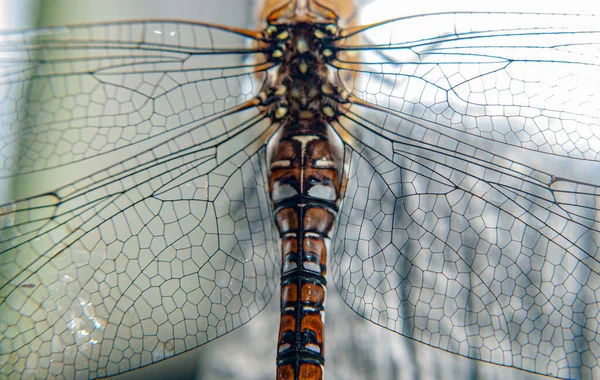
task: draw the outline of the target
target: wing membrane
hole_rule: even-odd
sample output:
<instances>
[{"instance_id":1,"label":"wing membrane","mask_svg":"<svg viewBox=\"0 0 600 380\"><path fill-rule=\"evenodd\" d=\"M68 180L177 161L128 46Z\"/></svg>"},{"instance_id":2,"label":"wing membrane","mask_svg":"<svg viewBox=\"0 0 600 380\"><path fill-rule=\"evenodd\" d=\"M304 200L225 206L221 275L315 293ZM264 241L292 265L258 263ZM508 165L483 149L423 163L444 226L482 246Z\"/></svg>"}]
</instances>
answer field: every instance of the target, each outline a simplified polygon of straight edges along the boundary
<instances>
[{"instance_id":1,"label":"wing membrane","mask_svg":"<svg viewBox=\"0 0 600 380\"><path fill-rule=\"evenodd\" d=\"M600 189L598 185L561 178L510 159L519 155L503 156L429 129L420 139L412 138L408 121L399 122L407 134L389 132L378 125L394 117L381 111L379 117L371 114L363 119L354 114L340 120L340 126L348 137L350 174L335 243L333 271L337 286L347 303L360 315L387 328L430 345L473 358L544 374L563 377L584 376L597 371L598 363L593 348L597 340L598 313L582 311L583 305L595 305L595 293L600 285L600 264L597 259L599 232L597 224ZM578 341L579 350L568 351Z\"/></svg>"},{"instance_id":2,"label":"wing membrane","mask_svg":"<svg viewBox=\"0 0 600 380\"><path fill-rule=\"evenodd\" d=\"M418 341L471 358L563 378L584 378L598 375L596 293L600 285L600 264L598 260L600 190L598 180L598 126L597 87L586 85L598 71L597 47L600 40L591 21L596 18L523 15L500 16L444 14L420 17L420 24L429 17L442 25L449 20L449 32L430 37L427 28L416 28L412 18L395 20L372 27L385 29L383 44L355 43L335 63L341 78L351 78L347 88L358 98L336 127L345 142L350 171L334 247L333 271L336 285L348 305L364 318ZM542 23L525 23L539 17ZM361 32L368 39L368 29ZM359 50L361 55L347 54Z\"/></svg>"},{"instance_id":3,"label":"wing membrane","mask_svg":"<svg viewBox=\"0 0 600 380\"><path fill-rule=\"evenodd\" d=\"M208 342L238 327L261 310L272 294L277 263L266 184L264 142L272 127L254 110L228 113L258 93L265 68L250 35L206 24L147 22L60 28L2 36L0 92L3 104L2 161L3 179L14 173L38 186L33 190L18 187L22 199L2 206L1 257L2 373L44 376L56 372L84 377L103 376L141 367ZM370 109L354 105L336 126L345 143L350 171L334 245L332 271L341 294L352 308L367 319L418 341L475 359L561 377L583 377L598 374L596 292L600 283L598 258L598 184L573 168L598 169L597 49L597 19L584 16L505 14L443 14L394 20L351 32L334 66L354 96L377 106ZM447 32L434 36L418 25L426 19L446 27ZM57 169L71 170L71 176L53 183ZM20 160L5 152L24 152ZM49 182L29 178L42 174Z\"/></svg>"},{"instance_id":4,"label":"wing membrane","mask_svg":"<svg viewBox=\"0 0 600 380\"><path fill-rule=\"evenodd\" d=\"M101 377L144 366L206 343L242 325L264 308L274 289L274 271L277 265L266 184L264 144L272 126L248 101L260 89L261 65L243 63L253 52L250 36L210 25L160 22L146 22L59 28L1 35L2 91L3 113L3 178L16 180L17 200L2 206L0 237L2 338L2 374L45 377L57 372L69 377Z\"/></svg>"},{"instance_id":5,"label":"wing membrane","mask_svg":"<svg viewBox=\"0 0 600 380\"><path fill-rule=\"evenodd\" d=\"M341 69L340 75L354 78L347 89L361 99L396 112L497 142L561 156L597 160L599 147L598 92L598 50L600 46L600 33L596 16L522 14L453 13L429 15L392 20L351 35L347 40L333 65Z\"/></svg>"},{"instance_id":6,"label":"wing membrane","mask_svg":"<svg viewBox=\"0 0 600 380\"><path fill-rule=\"evenodd\" d=\"M167 132L193 121L198 121L240 105L252 98L259 90L262 76L255 73L265 69L250 37L214 26L194 23L151 21L64 27L0 34L0 99L4 106L1 151L6 152L22 151L18 165L13 156L3 156L1 165L3 176L32 172L60 166L117 150L125 149L130 145ZM243 60L253 60L253 64L245 64Z\"/></svg>"}]
</instances>

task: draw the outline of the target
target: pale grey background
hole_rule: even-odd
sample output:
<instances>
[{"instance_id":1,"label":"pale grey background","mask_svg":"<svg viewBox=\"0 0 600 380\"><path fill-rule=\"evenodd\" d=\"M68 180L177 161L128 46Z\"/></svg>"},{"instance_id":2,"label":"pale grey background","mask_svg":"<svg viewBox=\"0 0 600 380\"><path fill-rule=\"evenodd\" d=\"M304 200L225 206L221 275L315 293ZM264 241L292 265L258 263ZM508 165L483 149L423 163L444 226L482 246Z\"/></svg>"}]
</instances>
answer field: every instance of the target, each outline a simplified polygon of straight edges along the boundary
<instances>
[{"instance_id":1,"label":"pale grey background","mask_svg":"<svg viewBox=\"0 0 600 380\"><path fill-rule=\"evenodd\" d=\"M344 305L336 291L331 286L328 299L326 349L327 362L326 377L330 379L451 379L458 378L481 379L510 379L541 378L516 370L480 363L425 346L399 336L362 319ZM3 20L3 28L21 25L30 27L36 25L36 20L42 26L91 22L95 21L154 18L169 18L208 21L247 28L252 22L253 0L106 0L102 1L82 0L60 0L44 1L40 10L27 14L35 9L36 1L15 0L15 2L2 1L0 10ZM267 309L245 326L203 347L167 360L161 363L118 377L124 379L200 378L198 379L273 379L275 370L275 348L278 325L278 294L276 294ZM473 3L433 1L423 5L413 1L404 8L405 14L422 13L433 11L475 9ZM523 10L523 1L508 2L504 1L495 9L506 10ZM545 8L537 11L558 10L557 5L565 6L564 2L545 2ZM390 17L392 9L387 6L378 14ZM569 2L570 7L567 11L574 12L575 3ZM535 2L529 2L528 6L535 8Z\"/></svg>"}]
</instances>

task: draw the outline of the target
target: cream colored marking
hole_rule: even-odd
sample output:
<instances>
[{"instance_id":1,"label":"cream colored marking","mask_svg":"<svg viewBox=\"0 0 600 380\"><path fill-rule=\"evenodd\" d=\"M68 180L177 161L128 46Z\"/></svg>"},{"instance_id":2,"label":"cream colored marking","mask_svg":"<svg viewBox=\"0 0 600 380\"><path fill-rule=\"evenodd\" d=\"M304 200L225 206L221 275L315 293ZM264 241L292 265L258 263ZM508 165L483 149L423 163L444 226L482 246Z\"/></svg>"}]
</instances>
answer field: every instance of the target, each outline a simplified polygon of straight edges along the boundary
<instances>
[{"instance_id":1,"label":"cream colored marking","mask_svg":"<svg viewBox=\"0 0 600 380\"><path fill-rule=\"evenodd\" d=\"M325 115L329 117L333 117L335 114L335 113L332 107L328 106L324 106L322 110Z\"/></svg>"},{"instance_id":2,"label":"cream colored marking","mask_svg":"<svg viewBox=\"0 0 600 380\"><path fill-rule=\"evenodd\" d=\"M280 40L284 40L288 38L289 36L289 34L287 30L286 30L282 32L276 37Z\"/></svg>"},{"instance_id":3,"label":"cream colored marking","mask_svg":"<svg viewBox=\"0 0 600 380\"><path fill-rule=\"evenodd\" d=\"M316 263L312 262L305 262L303 266L304 266L305 270L315 273L320 273L320 265Z\"/></svg>"},{"instance_id":4,"label":"cream colored marking","mask_svg":"<svg viewBox=\"0 0 600 380\"><path fill-rule=\"evenodd\" d=\"M286 167L290 167L292 164L290 160L280 160L278 161L274 161L271 165L271 169L278 168Z\"/></svg>"},{"instance_id":5,"label":"cream colored marking","mask_svg":"<svg viewBox=\"0 0 600 380\"><path fill-rule=\"evenodd\" d=\"M277 30L278 29L274 26L272 25L267 27L266 32L268 36L272 36Z\"/></svg>"},{"instance_id":6,"label":"cream colored marking","mask_svg":"<svg viewBox=\"0 0 600 380\"><path fill-rule=\"evenodd\" d=\"M336 163L335 161L324 158L321 158L321 159L314 161L314 167L317 168L324 168L335 169L336 167Z\"/></svg>"},{"instance_id":7,"label":"cream colored marking","mask_svg":"<svg viewBox=\"0 0 600 380\"><path fill-rule=\"evenodd\" d=\"M272 54L273 57L276 58L282 57L283 54L281 50L275 50Z\"/></svg>"},{"instance_id":8,"label":"cream colored marking","mask_svg":"<svg viewBox=\"0 0 600 380\"><path fill-rule=\"evenodd\" d=\"M336 193L333 187L334 186L317 185L313 185L308 191L308 195L314 198L319 199L332 201L336 201Z\"/></svg>"},{"instance_id":9,"label":"cream colored marking","mask_svg":"<svg viewBox=\"0 0 600 380\"><path fill-rule=\"evenodd\" d=\"M290 185L286 184L280 185L278 181L274 181L273 188L271 192L271 195L273 202L276 202L294 197L298 195L297 191Z\"/></svg>"},{"instance_id":10,"label":"cream colored marking","mask_svg":"<svg viewBox=\"0 0 600 380\"><path fill-rule=\"evenodd\" d=\"M334 162L336 162L336 170L338 175L338 179L341 179L343 175L349 171L349 159L344 159L345 155L344 146L342 138L331 124L329 124L327 132L329 145L332 155Z\"/></svg>"},{"instance_id":11,"label":"cream colored marking","mask_svg":"<svg viewBox=\"0 0 600 380\"><path fill-rule=\"evenodd\" d=\"M305 147L305 146L308 142L319 139L319 137L314 135L296 135L292 137L295 140L301 142L303 151L304 153Z\"/></svg>"},{"instance_id":12,"label":"cream colored marking","mask_svg":"<svg viewBox=\"0 0 600 380\"><path fill-rule=\"evenodd\" d=\"M299 112L299 118L302 119L309 119L313 117L313 115L312 111L306 110L304 110Z\"/></svg>"},{"instance_id":13,"label":"cream colored marking","mask_svg":"<svg viewBox=\"0 0 600 380\"><path fill-rule=\"evenodd\" d=\"M287 91L287 87L283 85L281 85L276 89L275 94L279 96L284 95Z\"/></svg>"},{"instance_id":14,"label":"cream colored marking","mask_svg":"<svg viewBox=\"0 0 600 380\"><path fill-rule=\"evenodd\" d=\"M326 252L330 252L331 246L331 239L328 238L330 237L327 237L323 239L326 251Z\"/></svg>"},{"instance_id":15,"label":"cream colored marking","mask_svg":"<svg viewBox=\"0 0 600 380\"><path fill-rule=\"evenodd\" d=\"M323 236L313 232L307 232L306 234L305 232L305 237L309 237L314 239L317 240L321 240L321 238L324 242L326 250L326 252L330 252L330 247L327 245L330 244L330 240L327 236L323 237Z\"/></svg>"},{"instance_id":16,"label":"cream colored marking","mask_svg":"<svg viewBox=\"0 0 600 380\"><path fill-rule=\"evenodd\" d=\"M306 73L308 69L308 65L304 62L301 62L299 65L299 69L302 74L304 74Z\"/></svg>"},{"instance_id":17,"label":"cream colored marking","mask_svg":"<svg viewBox=\"0 0 600 380\"><path fill-rule=\"evenodd\" d=\"M334 24L329 24L327 25L326 25L325 29L331 33L333 35L335 35L337 32L337 26Z\"/></svg>"},{"instance_id":18,"label":"cream colored marking","mask_svg":"<svg viewBox=\"0 0 600 380\"><path fill-rule=\"evenodd\" d=\"M321 353L320 347L317 345L313 343L308 343L310 344L305 345L305 348L311 351L318 352L316 353Z\"/></svg>"},{"instance_id":19,"label":"cream colored marking","mask_svg":"<svg viewBox=\"0 0 600 380\"><path fill-rule=\"evenodd\" d=\"M304 194L304 170L306 158L306 145L311 141L320 139L316 135L297 135L292 138L301 143L301 158L300 189L300 194Z\"/></svg>"},{"instance_id":20,"label":"cream colored marking","mask_svg":"<svg viewBox=\"0 0 600 380\"><path fill-rule=\"evenodd\" d=\"M324 49L323 51L323 55L326 57L328 57L332 56L333 52L329 49Z\"/></svg>"},{"instance_id":21,"label":"cream colored marking","mask_svg":"<svg viewBox=\"0 0 600 380\"><path fill-rule=\"evenodd\" d=\"M296 311L295 310L294 306L286 306L284 309L284 311L290 312L290 311L294 312L292 311Z\"/></svg>"},{"instance_id":22,"label":"cream colored marking","mask_svg":"<svg viewBox=\"0 0 600 380\"><path fill-rule=\"evenodd\" d=\"M312 232L306 232L304 236L307 237L313 238L314 239L319 240L323 237L320 234Z\"/></svg>"},{"instance_id":23,"label":"cream colored marking","mask_svg":"<svg viewBox=\"0 0 600 380\"><path fill-rule=\"evenodd\" d=\"M297 41L296 46L296 47L299 53L302 54L303 54L309 50L308 44L304 38L301 38Z\"/></svg>"},{"instance_id":24,"label":"cream colored marking","mask_svg":"<svg viewBox=\"0 0 600 380\"><path fill-rule=\"evenodd\" d=\"M284 117L287 113L287 108L283 107L280 107L276 109L275 114L276 119L280 119Z\"/></svg>"},{"instance_id":25,"label":"cream colored marking","mask_svg":"<svg viewBox=\"0 0 600 380\"><path fill-rule=\"evenodd\" d=\"M263 91L258 94L258 98L263 102L267 99L267 94Z\"/></svg>"},{"instance_id":26,"label":"cream colored marking","mask_svg":"<svg viewBox=\"0 0 600 380\"><path fill-rule=\"evenodd\" d=\"M282 344L279 348L278 353L279 353L283 352L287 350L292 346L288 343L284 343L286 344Z\"/></svg>"},{"instance_id":27,"label":"cream colored marking","mask_svg":"<svg viewBox=\"0 0 600 380\"><path fill-rule=\"evenodd\" d=\"M324 94L329 95L333 94L333 89L328 83L324 83L321 88Z\"/></svg>"},{"instance_id":28,"label":"cream colored marking","mask_svg":"<svg viewBox=\"0 0 600 380\"><path fill-rule=\"evenodd\" d=\"M314 35L319 39L321 39L325 37L325 33L324 33L319 29L315 29Z\"/></svg>"},{"instance_id":29,"label":"cream colored marking","mask_svg":"<svg viewBox=\"0 0 600 380\"><path fill-rule=\"evenodd\" d=\"M298 268L297 262L293 261L286 260L283 265L282 272L284 274L286 274Z\"/></svg>"}]
</instances>

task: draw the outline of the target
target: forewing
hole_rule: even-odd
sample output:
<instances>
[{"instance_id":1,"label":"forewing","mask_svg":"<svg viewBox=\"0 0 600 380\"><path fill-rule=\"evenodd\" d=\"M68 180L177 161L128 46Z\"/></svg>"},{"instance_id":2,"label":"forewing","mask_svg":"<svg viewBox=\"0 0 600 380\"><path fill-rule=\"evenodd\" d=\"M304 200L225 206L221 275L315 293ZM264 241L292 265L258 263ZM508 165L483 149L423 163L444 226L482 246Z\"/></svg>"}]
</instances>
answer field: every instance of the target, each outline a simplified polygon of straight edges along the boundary
<instances>
[{"instance_id":1,"label":"forewing","mask_svg":"<svg viewBox=\"0 0 600 380\"><path fill-rule=\"evenodd\" d=\"M596 62L581 63L578 41L565 46L529 46L548 55L542 60L513 55L510 48L517 45L518 36L503 31L508 51L492 39L476 23L471 29L467 32L456 31L451 40L460 41L464 35L481 36L481 45L461 48L461 56L476 55L482 46L490 45L484 58L495 58L502 51L505 63L492 71L479 55L475 63L460 64L439 60L424 68L416 65L409 75L401 71L384 75L360 71L348 88L361 98L381 107L370 108L357 102L335 125L346 143L348 180L334 244L333 272L337 288L349 305L360 315L380 325L421 342L468 357L548 375L570 378L591 377L598 372L598 316L597 293L600 286L598 211L600 188L592 173L598 172L597 105L579 100L597 97L588 87L573 87L573 83L584 83L590 72L599 72ZM592 50L600 41L596 32L584 33ZM449 99L464 90L460 108ZM393 62L389 63L402 71L413 63ZM443 51L444 41L430 48ZM561 38L559 24L552 29ZM527 49L527 38L518 48ZM356 90L364 82L364 94Z\"/></svg>"},{"instance_id":2,"label":"forewing","mask_svg":"<svg viewBox=\"0 0 600 380\"><path fill-rule=\"evenodd\" d=\"M19 174L67 165L88 158L123 149L155 137L160 141L165 133L170 133L223 111L231 109L254 97L260 89L265 74L260 74L261 59L253 44L254 40L246 36L206 24L196 23L152 21L58 27L0 34L0 99L3 105L3 124L0 151L14 153L18 148L20 155L3 155L0 168L4 177L15 171Z\"/></svg>"},{"instance_id":3,"label":"forewing","mask_svg":"<svg viewBox=\"0 0 600 380\"><path fill-rule=\"evenodd\" d=\"M547 15L539 14L451 13L409 17L382 23L338 42L343 48L338 54L339 59L332 62L342 77L350 76L354 79L346 84L346 89L359 98L406 116L473 136L545 153L597 161L600 141L599 114L600 96L597 91L598 53L600 49L600 34L597 16Z\"/></svg>"},{"instance_id":4,"label":"forewing","mask_svg":"<svg viewBox=\"0 0 600 380\"><path fill-rule=\"evenodd\" d=\"M32 376L101 377L141 367L204 344L244 324L261 310L272 295L277 261L266 186L265 145L272 123L246 102L260 87L253 65L244 68L245 42L236 34L206 25L173 24L160 30L146 23L66 28L69 37L63 38L63 28L35 32L44 44L13 44L19 55L42 57L5 65L0 85L8 107L2 117L10 122L3 132L7 143L1 151L20 149L24 157L6 156L2 169L14 172L16 199L2 206L0 302L2 340L1 373L10 376ZM194 44L149 41L155 30L180 36L187 27ZM237 50L227 47L227 38L216 37L220 33L238 40ZM147 31L142 44L130 29L140 27ZM217 60L212 53L227 50L226 59ZM3 38L23 38L21 33Z\"/></svg>"}]
</instances>

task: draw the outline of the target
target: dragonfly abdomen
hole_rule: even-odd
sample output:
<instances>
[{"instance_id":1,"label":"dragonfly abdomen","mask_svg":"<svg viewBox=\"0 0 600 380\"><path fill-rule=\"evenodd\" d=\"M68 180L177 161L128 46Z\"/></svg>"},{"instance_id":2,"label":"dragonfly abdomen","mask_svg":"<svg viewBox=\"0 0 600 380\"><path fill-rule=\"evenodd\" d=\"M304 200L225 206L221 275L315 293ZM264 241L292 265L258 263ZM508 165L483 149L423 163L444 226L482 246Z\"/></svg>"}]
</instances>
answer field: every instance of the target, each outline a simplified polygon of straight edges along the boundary
<instances>
[{"instance_id":1,"label":"dragonfly abdomen","mask_svg":"<svg viewBox=\"0 0 600 380\"><path fill-rule=\"evenodd\" d=\"M335 118L342 97L339 82L332 79L327 62L335 53L328 46L338 29L326 8L309 7L307 2L290 3L274 11L268 19L272 22L265 30L265 45L260 45L275 66L269 73L263 90L258 97L261 111L278 124L278 133L269 141L270 195L274 210L275 222L282 241L281 318L278 338L277 379L318 380L323 378L324 360L324 311L326 288L326 264L329 239L335 224L340 196L341 152L330 124Z\"/></svg>"},{"instance_id":2,"label":"dragonfly abdomen","mask_svg":"<svg viewBox=\"0 0 600 380\"><path fill-rule=\"evenodd\" d=\"M309 122L303 121L299 127L297 120L288 120L283 126L281 136L274 151L270 166L270 193L274 208L276 224L282 240L281 319L278 338L277 379L321 379L323 375L324 355L324 315L326 262L328 238L333 228L337 211L336 203L339 196L339 188L336 165L331 152L324 123L317 118Z\"/></svg>"}]
</instances>

